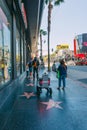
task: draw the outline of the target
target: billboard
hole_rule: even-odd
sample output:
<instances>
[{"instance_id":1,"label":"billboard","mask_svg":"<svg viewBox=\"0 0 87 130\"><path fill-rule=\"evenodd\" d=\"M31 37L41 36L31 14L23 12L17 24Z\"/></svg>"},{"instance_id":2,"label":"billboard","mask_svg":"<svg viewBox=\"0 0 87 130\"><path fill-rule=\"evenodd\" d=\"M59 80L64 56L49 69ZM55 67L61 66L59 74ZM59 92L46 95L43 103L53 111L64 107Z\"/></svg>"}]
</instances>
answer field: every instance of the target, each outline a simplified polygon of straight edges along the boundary
<instances>
[{"instance_id":1,"label":"billboard","mask_svg":"<svg viewBox=\"0 0 87 130\"><path fill-rule=\"evenodd\" d=\"M60 50L65 49L69 49L69 44L59 44L61 45L57 45L56 48L58 50L59 50L62 49Z\"/></svg>"}]
</instances>

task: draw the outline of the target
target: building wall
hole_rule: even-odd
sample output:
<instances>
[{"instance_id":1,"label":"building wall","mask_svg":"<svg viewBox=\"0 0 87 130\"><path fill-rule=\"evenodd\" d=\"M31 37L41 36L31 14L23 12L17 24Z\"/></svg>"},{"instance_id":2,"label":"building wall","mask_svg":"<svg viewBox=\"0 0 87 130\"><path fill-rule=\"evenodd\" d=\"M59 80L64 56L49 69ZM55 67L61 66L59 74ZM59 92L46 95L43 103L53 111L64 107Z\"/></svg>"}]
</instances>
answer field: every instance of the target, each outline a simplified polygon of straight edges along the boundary
<instances>
[{"instance_id":1,"label":"building wall","mask_svg":"<svg viewBox=\"0 0 87 130\"><path fill-rule=\"evenodd\" d=\"M74 44L76 44L76 53L87 53L87 33L85 33L83 34L77 35L74 40L75 41ZM75 49L75 48L74 47L74 49Z\"/></svg>"},{"instance_id":2,"label":"building wall","mask_svg":"<svg viewBox=\"0 0 87 130\"><path fill-rule=\"evenodd\" d=\"M25 42L26 44L25 37L25 30L22 17L21 16L21 12L19 6L12 0L8 3L8 0L1 0L0 3L0 98L1 96L0 105L4 107L4 103L5 105L7 101L9 103L9 107L14 101L14 100L16 97L16 92L17 88L20 84L20 79L22 82L25 71L26 57L26 47ZM0 111L2 109L0 106ZM15 98L13 98L14 95ZM10 100L12 99L13 101ZM22 77L22 80L21 79Z\"/></svg>"},{"instance_id":3,"label":"building wall","mask_svg":"<svg viewBox=\"0 0 87 130\"><path fill-rule=\"evenodd\" d=\"M26 57L24 57L25 52L24 51L26 50L25 41L25 35L23 27L21 21L22 21L19 13L14 2L13 3L13 8L10 8L11 4L10 6L4 1L0 1L0 86L5 86L3 85L9 82L10 82L19 76L24 72L25 68L25 61Z\"/></svg>"}]
</instances>

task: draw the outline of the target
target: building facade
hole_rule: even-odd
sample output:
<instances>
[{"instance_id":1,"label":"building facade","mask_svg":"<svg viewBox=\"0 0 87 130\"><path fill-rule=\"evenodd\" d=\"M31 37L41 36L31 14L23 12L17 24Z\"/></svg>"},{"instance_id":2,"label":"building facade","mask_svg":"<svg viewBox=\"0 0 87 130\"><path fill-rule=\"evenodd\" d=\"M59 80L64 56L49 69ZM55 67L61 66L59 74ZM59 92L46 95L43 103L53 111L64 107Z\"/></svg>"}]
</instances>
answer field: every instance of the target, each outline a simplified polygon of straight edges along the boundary
<instances>
[{"instance_id":1,"label":"building facade","mask_svg":"<svg viewBox=\"0 0 87 130\"><path fill-rule=\"evenodd\" d=\"M20 90L19 90L24 84L25 79L26 81L26 65L30 58L32 51L31 46L33 46L32 43L36 45L39 32L42 10L43 6L44 0L34 0L36 1L30 0L0 0L0 112L5 113L7 110L7 112L9 115L8 110L12 108L17 97ZM3 128L4 120L3 114L0 114L1 123L0 124L0 128ZM33 48L34 50L35 52L37 48ZM8 118L7 114L6 115Z\"/></svg>"},{"instance_id":2,"label":"building facade","mask_svg":"<svg viewBox=\"0 0 87 130\"><path fill-rule=\"evenodd\" d=\"M82 33L84 34L77 35L74 39L74 54L83 53L87 53L87 33Z\"/></svg>"},{"instance_id":3,"label":"building facade","mask_svg":"<svg viewBox=\"0 0 87 130\"><path fill-rule=\"evenodd\" d=\"M24 20L22 17L22 12L21 8L18 8L18 4L15 1L11 0L10 2L7 0L0 0L0 88L3 88L5 85L10 83L14 81L13 80L20 76L25 70L26 58L26 49L25 28L26 28ZM21 3L19 3L20 7L22 6Z\"/></svg>"}]
</instances>

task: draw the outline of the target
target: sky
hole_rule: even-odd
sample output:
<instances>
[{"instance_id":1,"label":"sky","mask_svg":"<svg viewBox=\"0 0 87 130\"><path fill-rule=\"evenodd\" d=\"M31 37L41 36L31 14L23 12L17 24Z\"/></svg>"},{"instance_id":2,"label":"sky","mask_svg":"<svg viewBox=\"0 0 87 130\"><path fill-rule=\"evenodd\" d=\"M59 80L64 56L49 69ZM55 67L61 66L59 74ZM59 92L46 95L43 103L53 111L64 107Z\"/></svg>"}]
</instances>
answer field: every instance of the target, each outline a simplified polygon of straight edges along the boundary
<instances>
[{"instance_id":1,"label":"sky","mask_svg":"<svg viewBox=\"0 0 87 130\"><path fill-rule=\"evenodd\" d=\"M87 33L87 0L65 0L65 2L60 4L59 6L54 6L52 10L51 19L51 23L50 40L50 53L53 47L54 52L55 50L57 45L64 44L69 44L70 51L74 49L73 44L73 40L75 36L83 33ZM48 8L49 7L45 6L42 17L41 28L42 29L46 31L47 31L47 25L48 27L47 21L48 15L47 11L48 13ZM43 41L43 54L47 54L47 47L48 49L47 40L47 35L42 37ZM45 44L44 41L44 40L46 40Z\"/></svg>"}]
</instances>

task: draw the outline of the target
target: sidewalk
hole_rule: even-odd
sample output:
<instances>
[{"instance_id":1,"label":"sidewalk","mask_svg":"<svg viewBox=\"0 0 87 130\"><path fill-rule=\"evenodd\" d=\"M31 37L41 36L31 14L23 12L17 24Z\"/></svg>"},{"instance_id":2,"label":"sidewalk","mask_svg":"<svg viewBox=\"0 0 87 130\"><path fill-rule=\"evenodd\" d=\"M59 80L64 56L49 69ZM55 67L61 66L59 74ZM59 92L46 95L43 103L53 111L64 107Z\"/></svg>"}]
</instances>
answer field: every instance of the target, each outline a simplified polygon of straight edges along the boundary
<instances>
[{"instance_id":1,"label":"sidewalk","mask_svg":"<svg viewBox=\"0 0 87 130\"><path fill-rule=\"evenodd\" d=\"M3 126L3 129L0 129L1 130L87 130L87 88L82 86L80 83L68 78L66 79L67 81L67 83L65 91L62 90L62 88L59 92L57 89L58 85L58 80L57 80L55 72L51 71L49 74L51 81L50 87L51 87L53 91L52 96L46 95L46 91L47 90L43 89L41 94L40 97L37 96L36 91L36 82L34 86L32 86L33 82L30 84L28 79L25 79L23 87L19 86L18 91L18 97L13 107L12 111L9 116L8 119ZM44 71L40 71L40 77L43 72Z\"/></svg>"}]
</instances>

